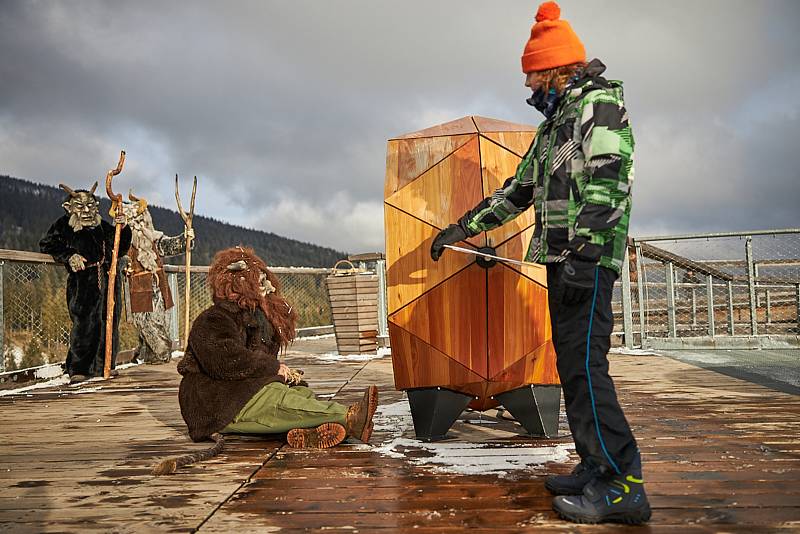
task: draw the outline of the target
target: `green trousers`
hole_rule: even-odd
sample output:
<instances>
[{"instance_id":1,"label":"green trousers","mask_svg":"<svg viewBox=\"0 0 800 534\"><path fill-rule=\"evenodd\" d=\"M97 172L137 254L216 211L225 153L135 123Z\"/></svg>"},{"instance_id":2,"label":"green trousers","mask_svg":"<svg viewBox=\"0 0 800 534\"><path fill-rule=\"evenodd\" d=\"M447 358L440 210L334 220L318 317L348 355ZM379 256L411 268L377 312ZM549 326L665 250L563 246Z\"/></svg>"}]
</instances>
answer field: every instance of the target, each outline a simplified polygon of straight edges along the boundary
<instances>
[{"instance_id":1,"label":"green trousers","mask_svg":"<svg viewBox=\"0 0 800 534\"><path fill-rule=\"evenodd\" d=\"M269 434L274 433L283 433L296 428L312 428L328 422L344 424L348 407L332 401L320 401L316 399L312 390L306 387L291 387L279 382L273 382L264 387L250 399L230 424L223 429L223 433Z\"/></svg>"}]
</instances>

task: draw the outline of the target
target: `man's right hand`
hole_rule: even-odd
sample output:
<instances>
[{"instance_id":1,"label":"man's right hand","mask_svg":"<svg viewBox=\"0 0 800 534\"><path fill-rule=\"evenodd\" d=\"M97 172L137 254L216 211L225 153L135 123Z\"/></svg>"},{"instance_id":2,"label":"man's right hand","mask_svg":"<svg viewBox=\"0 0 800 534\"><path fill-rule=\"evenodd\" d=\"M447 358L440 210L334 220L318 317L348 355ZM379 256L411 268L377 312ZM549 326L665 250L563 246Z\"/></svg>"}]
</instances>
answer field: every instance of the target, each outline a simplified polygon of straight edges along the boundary
<instances>
[{"instance_id":1,"label":"man's right hand","mask_svg":"<svg viewBox=\"0 0 800 534\"><path fill-rule=\"evenodd\" d=\"M78 272L85 269L85 265L86 259L79 254L73 254L68 261L70 269L74 272Z\"/></svg>"},{"instance_id":2,"label":"man's right hand","mask_svg":"<svg viewBox=\"0 0 800 534\"><path fill-rule=\"evenodd\" d=\"M445 245L453 244L463 240L469 237L462 227L457 224L451 224L436 236L431 246L431 256L434 261L438 261L444 250Z\"/></svg>"}]
</instances>

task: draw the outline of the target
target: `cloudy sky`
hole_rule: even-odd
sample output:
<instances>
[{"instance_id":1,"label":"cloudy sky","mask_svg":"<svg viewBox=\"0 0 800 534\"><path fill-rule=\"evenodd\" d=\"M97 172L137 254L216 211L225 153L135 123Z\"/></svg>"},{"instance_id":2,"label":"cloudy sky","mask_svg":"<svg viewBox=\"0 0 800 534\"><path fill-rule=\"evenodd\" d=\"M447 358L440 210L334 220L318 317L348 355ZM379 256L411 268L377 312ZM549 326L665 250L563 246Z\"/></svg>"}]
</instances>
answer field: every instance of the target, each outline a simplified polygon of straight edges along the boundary
<instances>
[{"instance_id":1,"label":"cloudy sky","mask_svg":"<svg viewBox=\"0 0 800 534\"><path fill-rule=\"evenodd\" d=\"M119 188L131 187L158 205L173 207L172 181L179 172L187 189L191 175L199 175L197 212L230 222L352 252L383 250L383 186L387 138L471 114L536 125L541 117L527 104L519 58L539 2L517 0L293 1L169 2L155 1L117 2L0 0L0 173L51 184L88 185L116 164L121 147L129 153ZM588 1L564 0L561 10L583 40L590 57L600 57L608 66L607 77L623 79L637 143L632 234L638 235L681 231L741 230L800 226L800 95L800 1Z\"/></svg>"}]
</instances>

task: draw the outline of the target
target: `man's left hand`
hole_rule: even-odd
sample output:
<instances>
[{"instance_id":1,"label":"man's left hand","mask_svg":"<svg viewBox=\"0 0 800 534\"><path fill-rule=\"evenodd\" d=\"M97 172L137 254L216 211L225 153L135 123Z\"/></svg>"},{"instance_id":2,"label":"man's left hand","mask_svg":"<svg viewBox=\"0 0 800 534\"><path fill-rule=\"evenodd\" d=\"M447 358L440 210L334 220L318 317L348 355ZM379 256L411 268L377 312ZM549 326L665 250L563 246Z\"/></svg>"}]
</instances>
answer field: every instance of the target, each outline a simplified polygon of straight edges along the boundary
<instances>
[{"instance_id":1,"label":"man's left hand","mask_svg":"<svg viewBox=\"0 0 800 534\"><path fill-rule=\"evenodd\" d=\"M596 280L597 263L589 261L582 260L576 257L570 257L562 263L560 278L564 286L563 299L563 303L571 305L578 304L586 300L591 297L594 291Z\"/></svg>"},{"instance_id":2,"label":"man's left hand","mask_svg":"<svg viewBox=\"0 0 800 534\"><path fill-rule=\"evenodd\" d=\"M114 221L115 225L120 225L125 226L127 223L127 217L123 214L119 214L114 217Z\"/></svg>"}]
</instances>

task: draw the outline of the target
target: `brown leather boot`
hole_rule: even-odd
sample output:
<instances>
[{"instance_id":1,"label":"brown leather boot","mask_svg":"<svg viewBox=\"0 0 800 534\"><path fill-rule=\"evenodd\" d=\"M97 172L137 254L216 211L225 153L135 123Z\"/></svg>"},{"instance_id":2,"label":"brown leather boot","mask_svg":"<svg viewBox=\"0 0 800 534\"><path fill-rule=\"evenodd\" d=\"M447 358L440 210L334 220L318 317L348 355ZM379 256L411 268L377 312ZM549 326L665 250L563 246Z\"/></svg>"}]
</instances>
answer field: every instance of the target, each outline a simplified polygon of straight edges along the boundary
<instances>
[{"instance_id":1,"label":"brown leather boot","mask_svg":"<svg viewBox=\"0 0 800 534\"><path fill-rule=\"evenodd\" d=\"M347 434L345 427L338 423L324 423L314 428L300 428L290 430L287 434L287 441L290 447L301 449L322 449L332 447L340 443L346 438Z\"/></svg>"},{"instance_id":2,"label":"brown leather boot","mask_svg":"<svg viewBox=\"0 0 800 534\"><path fill-rule=\"evenodd\" d=\"M346 427L348 435L355 437L364 443L368 443L373 429L372 419L378 404L378 391L377 386L373 385L367 388L361 401L350 406L346 415Z\"/></svg>"}]
</instances>

